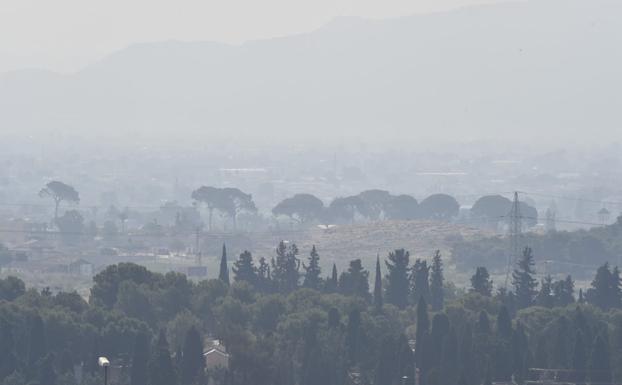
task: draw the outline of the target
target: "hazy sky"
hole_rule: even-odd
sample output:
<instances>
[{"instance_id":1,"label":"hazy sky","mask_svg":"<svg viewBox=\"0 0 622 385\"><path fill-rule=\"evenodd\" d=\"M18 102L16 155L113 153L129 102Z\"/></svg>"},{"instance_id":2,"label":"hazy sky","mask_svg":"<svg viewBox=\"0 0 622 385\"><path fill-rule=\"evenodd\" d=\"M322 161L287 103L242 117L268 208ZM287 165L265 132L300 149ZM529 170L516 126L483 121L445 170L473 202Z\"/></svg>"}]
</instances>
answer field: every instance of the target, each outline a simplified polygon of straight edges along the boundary
<instances>
[{"instance_id":1,"label":"hazy sky","mask_svg":"<svg viewBox=\"0 0 622 385\"><path fill-rule=\"evenodd\" d=\"M462 6L500 0L147 0L0 0L0 72L30 67L43 68L66 72L75 70L115 50L120 49L132 43L175 39L180 40L208 40L237 43L245 40L271 37L313 30L337 16L357 16L375 18L383 18L451 9Z\"/></svg>"}]
</instances>

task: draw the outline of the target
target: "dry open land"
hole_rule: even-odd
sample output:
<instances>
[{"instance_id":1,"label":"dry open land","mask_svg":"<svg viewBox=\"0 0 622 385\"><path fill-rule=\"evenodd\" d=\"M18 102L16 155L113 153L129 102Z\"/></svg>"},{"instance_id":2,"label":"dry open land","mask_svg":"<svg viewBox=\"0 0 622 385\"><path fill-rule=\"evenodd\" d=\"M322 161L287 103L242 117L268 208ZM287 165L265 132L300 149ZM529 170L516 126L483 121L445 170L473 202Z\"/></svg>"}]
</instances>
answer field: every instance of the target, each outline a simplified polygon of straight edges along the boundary
<instances>
[{"instance_id":1,"label":"dry open land","mask_svg":"<svg viewBox=\"0 0 622 385\"><path fill-rule=\"evenodd\" d=\"M281 240L298 246L300 259L304 262L314 244L320 255L323 274L328 276L334 262L340 272L347 268L349 261L360 258L367 269L373 271L376 256L384 258L394 249L403 248L409 251L413 262L415 258L429 259L437 249L441 251L445 266L446 277L462 287L472 272L457 271L453 265L451 254L452 244L460 240L470 240L492 235L487 231L462 225L431 221L379 221L337 226L327 229L318 226L296 229L229 233L222 232L202 233L200 242L202 253L201 264L207 267L207 278L217 277L223 243L227 246L228 261L231 266L239 254L245 250L251 251L255 260L264 257L269 261L275 254L275 248ZM120 249L119 255L109 256L99 253L100 248L92 244L88 252L80 253L70 249L58 249L56 257L49 255L41 256L33 255L31 261L14 268L4 268L0 275L16 275L25 280L29 286L37 288L50 287L54 290L76 290L86 295L92 282L89 277L81 276L49 275L77 258L93 263L93 272L97 273L107 265L126 261L141 264L152 270L164 273L171 270L185 272L199 261L194 253L182 252L163 255L151 252L136 252ZM186 246L194 245L194 236L187 235L183 237L165 237L158 239L149 238L152 249L164 248L175 239L182 241Z\"/></svg>"},{"instance_id":2,"label":"dry open land","mask_svg":"<svg viewBox=\"0 0 622 385\"><path fill-rule=\"evenodd\" d=\"M450 250L453 242L463 239L476 239L492 234L483 230L462 225L431 221L378 221L367 223L337 226L330 229L315 227L299 230L250 233L241 238L228 240L227 244L229 252L234 258L248 245L256 259L263 257L269 259L275 254L274 250L280 240L296 244L300 251L300 257L304 260L310 251L312 246L315 245L321 257L321 265L327 275L334 262L340 271L347 267L349 261L359 257L367 269L372 270L376 256L386 257L389 252L397 248L404 248L410 252L412 258L430 258L436 250L441 250L448 272L452 271ZM217 259L218 255L211 255L206 262L210 264ZM219 241L213 237L210 243ZM210 246L211 254L215 254Z\"/></svg>"}]
</instances>

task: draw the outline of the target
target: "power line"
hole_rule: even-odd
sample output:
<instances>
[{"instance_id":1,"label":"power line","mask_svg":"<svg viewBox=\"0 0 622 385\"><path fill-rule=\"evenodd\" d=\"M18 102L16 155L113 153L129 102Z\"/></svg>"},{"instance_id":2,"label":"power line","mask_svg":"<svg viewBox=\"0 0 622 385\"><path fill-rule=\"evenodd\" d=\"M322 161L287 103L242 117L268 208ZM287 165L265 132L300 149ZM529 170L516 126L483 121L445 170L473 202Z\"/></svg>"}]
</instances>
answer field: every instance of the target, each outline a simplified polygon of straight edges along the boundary
<instances>
[{"instance_id":1,"label":"power line","mask_svg":"<svg viewBox=\"0 0 622 385\"><path fill-rule=\"evenodd\" d=\"M537 263L549 263L562 264L572 266L580 267L595 268L599 267L599 265L588 264L584 264L566 261L550 259L548 259L541 261L537 261Z\"/></svg>"},{"instance_id":2,"label":"power line","mask_svg":"<svg viewBox=\"0 0 622 385\"><path fill-rule=\"evenodd\" d=\"M559 223L576 224L588 225L601 227L604 225L601 223L599 223L583 221L564 219L560 219L554 218L556 219L549 219L553 222ZM539 220L540 218L532 216L521 216L520 218L524 219ZM512 218L508 215L506 216L501 216L497 218Z\"/></svg>"},{"instance_id":3,"label":"power line","mask_svg":"<svg viewBox=\"0 0 622 385\"><path fill-rule=\"evenodd\" d=\"M221 236L253 234L261 234L269 236L272 235L276 236L296 234L308 233L308 230L288 230L268 231L246 231L237 233L224 231L214 232L203 232L199 234L202 236ZM48 235L52 236L73 235L93 235L83 231L67 231L63 232L59 231L34 230L14 229L4 229L0 228L0 233L23 233L35 235ZM196 235L196 230L187 230L189 231L184 231L164 233L118 233L114 236L121 237L160 237L189 236Z\"/></svg>"},{"instance_id":4,"label":"power line","mask_svg":"<svg viewBox=\"0 0 622 385\"><path fill-rule=\"evenodd\" d=\"M519 193L527 195L539 196L544 197L558 199L576 201L583 201L581 202L600 204L618 205L622 206L622 201L617 201L597 200L586 198L582 198L565 196L549 194L542 193L532 192L519 191Z\"/></svg>"}]
</instances>

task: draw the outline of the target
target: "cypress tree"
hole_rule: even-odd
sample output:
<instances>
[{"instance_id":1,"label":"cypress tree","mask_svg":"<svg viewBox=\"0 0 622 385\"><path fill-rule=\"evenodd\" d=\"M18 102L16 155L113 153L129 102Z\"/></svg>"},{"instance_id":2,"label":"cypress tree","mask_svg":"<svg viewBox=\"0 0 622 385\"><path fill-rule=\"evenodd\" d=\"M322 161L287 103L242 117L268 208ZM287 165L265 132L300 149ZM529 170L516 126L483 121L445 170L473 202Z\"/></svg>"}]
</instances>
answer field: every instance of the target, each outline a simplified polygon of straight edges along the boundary
<instances>
[{"instance_id":1,"label":"cypress tree","mask_svg":"<svg viewBox=\"0 0 622 385\"><path fill-rule=\"evenodd\" d=\"M430 358L433 366L440 366L441 362L443 344L446 336L450 330L450 325L449 320L446 314L442 313L438 313L433 316L432 323L431 332L430 332L432 343L432 348L426 353Z\"/></svg>"},{"instance_id":2,"label":"cypress tree","mask_svg":"<svg viewBox=\"0 0 622 385\"><path fill-rule=\"evenodd\" d=\"M517 305L519 309L525 308L531 306L537 293L536 288L538 284L535 278L534 259L531 248L526 247L523 252L522 256L518 262L516 267L512 275L512 281L515 291Z\"/></svg>"},{"instance_id":3,"label":"cypress tree","mask_svg":"<svg viewBox=\"0 0 622 385\"><path fill-rule=\"evenodd\" d=\"M98 369L98 359L101 355L100 343L99 341L100 337L96 335L90 342L91 343L90 350L90 355L83 364L84 364L84 368L87 373L92 374L96 373Z\"/></svg>"},{"instance_id":4,"label":"cypress tree","mask_svg":"<svg viewBox=\"0 0 622 385\"><path fill-rule=\"evenodd\" d=\"M285 242L281 241L277 247L276 252L276 256L272 261L272 276L277 289L284 294L288 294L298 288L300 276L300 261L298 258L299 250L295 244L286 247Z\"/></svg>"},{"instance_id":5,"label":"cypress tree","mask_svg":"<svg viewBox=\"0 0 622 385\"><path fill-rule=\"evenodd\" d=\"M441 345L442 347L442 351L440 363L441 370L441 383L444 385L453 385L457 383L459 378L458 344L455 330L450 327L445 336Z\"/></svg>"},{"instance_id":6,"label":"cypress tree","mask_svg":"<svg viewBox=\"0 0 622 385\"><path fill-rule=\"evenodd\" d=\"M599 307L604 310L609 310L612 306L614 302L612 292L612 283L614 279L610 270L608 262L598 268L595 276L591 284L591 288L587 290L586 297L587 301L592 304Z\"/></svg>"},{"instance_id":7,"label":"cypress tree","mask_svg":"<svg viewBox=\"0 0 622 385\"><path fill-rule=\"evenodd\" d=\"M403 249L397 249L389 254L385 264L387 268L387 274L385 278L386 284L386 291L385 296L387 302L396 306L401 309L405 308L408 304L409 298L409 259L410 257L409 252Z\"/></svg>"},{"instance_id":8,"label":"cypress tree","mask_svg":"<svg viewBox=\"0 0 622 385\"><path fill-rule=\"evenodd\" d=\"M308 265L303 265L305 272L303 287L317 290L320 289L322 283L321 280L321 269L319 263L320 258L317 252L315 245L313 245L308 260Z\"/></svg>"},{"instance_id":9,"label":"cypress tree","mask_svg":"<svg viewBox=\"0 0 622 385\"><path fill-rule=\"evenodd\" d=\"M391 336L385 336L380 346L379 356L374 376L374 384L392 384L396 383L397 377L399 372L398 365L398 360L396 356L395 339Z\"/></svg>"},{"instance_id":10,"label":"cypress tree","mask_svg":"<svg viewBox=\"0 0 622 385\"><path fill-rule=\"evenodd\" d=\"M234 274L234 278L236 282L246 282L254 286L258 283L257 270L254 265L251 253L248 251L244 251L234 263L232 270Z\"/></svg>"},{"instance_id":11,"label":"cypress tree","mask_svg":"<svg viewBox=\"0 0 622 385\"><path fill-rule=\"evenodd\" d=\"M400 379L403 379L402 385L415 385L415 374L414 355L412 350L405 335L402 334L398 341L397 354L397 358L398 368L397 373Z\"/></svg>"},{"instance_id":12,"label":"cypress tree","mask_svg":"<svg viewBox=\"0 0 622 385\"><path fill-rule=\"evenodd\" d=\"M0 378L4 378L13 372L17 364L17 357L15 349L15 341L11 324L3 318L0 321L0 346L3 346L0 350Z\"/></svg>"},{"instance_id":13,"label":"cypress tree","mask_svg":"<svg viewBox=\"0 0 622 385\"><path fill-rule=\"evenodd\" d=\"M419 360L417 366L419 369L419 377L420 381L419 385L435 385L440 384L440 375L437 368L434 367L435 364L433 356L428 352L433 352L435 349L434 343L430 333L426 333L423 337L422 348L419 354Z\"/></svg>"},{"instance_id":14,"label":"cypress tree","mask_svg":"<svg viewBox=\"0 0 622 385\"><path fill-rule=\"evenodd\" d=\"M514 377L517 383L522 384L526 378L528 366L529 349L526 335L523 327L521 323L518 323L512 335L512 349L514 369L513 370Z\"/></svg>"},{"instance_id":15,"label":"cypress tree","mask_svg":"<svg viewBox=\"0 0 622 385\"><path fill-rule=\"evenodd\" d=\"M178 384L177 374L170 355L169 346L164 331L160 331L158 340L149 364L150 385L174 385Z\"/></svg>"},{"instance_id":16,"label":"cypress tree","mask_svg":"<svg viewBox=\"0 0 622 385\"><path fill-rule=\"evenodd\" d=\"M586 349L583 335L581 331L577 331L575 338L575 342L573 350L572 363L572 368L575 372L575 376L574 381L582 383L586 380L587 358L587 353Z\"/></svg>"},{"instance_id":17,"label":"cypress tree","mask_svg":"<svg viewBox=\"0 0 622 385\"><path fill-rule=\"evenodd\" d=\"M477 326L477 331L482 334L490 334L491 331L490 322L487 312L485 310L481 310L479 314L479 316Z\"/></svg>"},{"instance_id":18,"label":"cypress tree","mask_svg":"<svg viewBox=\"0 0 622 385\"><path fill-rule=\"evenodd\" d=\"M133 351L131 371L130 372L130 385L148 385L149 376L148 372L149 354L149 343L148 336L144 333L138 333L135 338Z\"/></svg>"},{"instance_id":19,"label":"cypress tree","mask_svg":"<svg viewBox=\"0 0 622 385\"><path fill-rule=\"evenodd\" d=\"M497 325L496 332L497 337L494 342L492 353L492 357L493 363L492 367L494 371L493 379L496 381L501 381L505 382L510 380L514 369L513 359L511 346L513 331L511 318L506 306L501 306L500 310L497 316Z\"/></svg>"},{"instance_id":20,"label":"cypress tree","mask_svg":"<svg viewBox=\"0 0 622 385\"><path fill-rule=\"evenodd\" d=\"M382 291L382 282L381 269L380 265L379 256L377 256L376 268L375 277L374 292L373 297L375 310L378 312L382 311L383 304Z\"/></svg>"},{"instance_id":21,"label":"cypress tree","mask_svg":"<svg viewBox=\"0 0 622 385\"><path fill-rule=\"evenodd\" d=\"M450 324L449 319L445 313L438 313L433 316L432 324L431 333L434 343L438 344L439 348L441 347L445 337L450 330Z\"/></svg>"},{"instance_id":22,"label":"cypress tree","mask_svg":"<svg viewBox=\"0 0 622 385\"><path fill-rule=\"evenodd\" d=\"M574 295L574 282L569 274L564 280L560 280L555 282L552 287L554 300L554 305L564 307L575 302Z\"/></svg>"},{"instance_id":23,"label":"cypress tree","mask_svg":"<svg viewBox=\"0 0 622 385\"><path fill-rule=\"evenodd\" d=\"M535 299L535 305L548 308L552 308L554 304L554 298L552 294L553 279L552 279L551 275L547 275L541 282L539 291Z\"/></svg>"},{"instance_id":24,"label":"cypress tree","mask_svg":"<svg viewBox=\"0 0 622 385\"><path fill-rule=\"evenodd\" d=\"M619 268L617 266L613 268L611 276L611 288L610 290L611 302L610 306L613 308L619 308L622 304L622 279Z\"/></svg>"},{"instance_id":25,"label":"cypress tree","mask_svg":"<svg viewBox=\"0 0 622 385\"><path fill-rule=\"evenodd\" d=\"M369 300L370 295L369 290L369 272L362 267L362 263L360 259L357 259L350 261L348 270L342 273L339 280L339 290L343 295L356 296Z\"/></svg>"},{"instance_id":26,"label":"cypress tree","mask_svg":"<svg viewBox=\"0 0 622 385\"><path fill-rule=\"evenodd\" d=\"M573 320L573 325L577 330L581 331L585 346L587 347L587 341L593 341L593 336L592 331L585 316L582 312L581 307L577 306L574 313Z\"/></svg>"},{"instance_id":27,"label":"cypress tree","mask_svg":"<svg viewBox=\"0 0 622 385\"><path fill-rule=\"evenodd\" d=\"M610 383L612 378L611 373L611 360L609 348L607 340L602 335L598 335L594 341L589 368L591 381L597 383Z\"/></svg>"},{"instance_id":28,"label":"cypress tree","mask_svg":"<svg viewBox=\"0 0 622 385\"><path fill-rule=\"evenodd\" d=\"M417 307L416 339L415 358L416 365L422 372L425 368L424 362L423 358L424 356L424 348L426 348L426 340L429 334L429 319L426 300L422 297L419 300ZM425 381L423 374L419 376Z\"/></svg>"},{"instance_id":29,"label":"cypress tree","mask_svg":"<svg viewBox=\"0 0 622 385\"><path fill-rule=\"evenodd\" d=\"M491 333L491 329L489 317L485 311L481 311L477 323L472 344L471 369L473 372L473 379L470 383L473 385L480 385L484 379L489 363L491 353L495 339ZM466 367L468 364L465 360L462 364Z\"/></svg>"},{"instance_id":30,"label":"cypress tree","mask_svg":"<svg viewBox=\"0 0 622 385\"><path fill-rule=\"evenodd\" d=\"M333 329L339 327L340 323L341 316L338 309L334 307L331 307L328 312L328 324L329 328Z\"/></svg>"},{"instance_id":31,"label":"cypress tree","mask_svg":"<svg viewBox=\"0 0 622 385\"><path fill-rule=\"evenodd\" d=\"M493 347L492 356L493 365L492 366L494 373L493 379L497 382L505 382L510 381L515 367L513 360L512 347L511 341L503 339L497 339Z\"/></svg>"},{"instance_id":32,"label":"cypress tree","mask_svg":"<svg viewBox=\"0 0 622 385\"><path fill-rule=\"evenodd\" d=\"M411 279L412 283L412 292L413 298L417 301L422 297L428 302L430 297L429 278L429 268L426 261L419 259L417 259L412 269Z\"/></svg>"},{"instance_id":33,"label":"cypress tree","mask_svg":"<svg viewBox=\"0 0 622 385\"><path fill-rule=\"evenodd\" d=\"M477 376L476 363L474 358L473 339L473 335L471 325L467 322L464 327L460 336L459 351L459 363L460 383L467 385L473 385L477 383Z\"/></svg>"},{"instance_id":34,"label":"cypress tree","mask_svg":"<svg viewBox=\"0 0 622 385\"><path fill-rule=\"evenodd\" d=\"M431 268L430 281L430 295L432 310L435 311L439 311L443 308L444 304L444 300L443 281L444 281L442 264L441 255L439 250L437 250L434 255L432 264Z\"/></svg>"},{"instance_id":35,"label":"cypress tree","mask_svg":"<svg viewBox=\"0 0 622 385\"><path fill-rule=\"evenodd\" d=\"M613 336L611 339L611 345L613 353L612 361L612 367L614 368L613 377L617 379L622 378L622 353L622 334L622 319L618 319L616 323L615 327L613 331Z\"/></svg>"},{"instance_id":36,"label":"cypress tree","mask_svg":"<svg viewBox=\"0 0 622 385\"><path fill-rule=\"evenodd\" d=\"M272 292L272 282L270 270L270 266L264 257L259 258L259 265L257 268L257 288L266 293Z\"/></svg>"},{"instance_id":37,"label":"cypress tree","mask_svg":"<svg viewBox=\"0 0 622 385\"><path fill-rule=\"evenodd\" d=\"M203 347L201 336L196 327L192 326L187 332L185 337L182 354L180 372L180 383L183 385L202 385L204 382L204 370Z\"/></svg>"},{"instance_id":38,"label":"cypress tree","mask_svg":"<svg viewBox=\"0 0 622 385\"><path fill-rule=\"evenodd\" d=\"M505 306L501 306L500 310L497 317L497 334L503 338L509 341L512 335L513 330L512 327L512 323L511 318L507 309Z\"/></svg>"},{"instance_id":39,"label":"cypress tree","mask_svg":"<svg viewBox=\"0 0 622 385\"><path fill-rule=\"evenodd\" d=\"M503 287L499 287L497 291L495 298L500 303L507 308L509 314L515 314L517 308L517 304L516 295L512 292Z\"/></svg>"},{"instance_id":40,"label":"cypress tree","mask_svg":"<svg viewBox=\"0 0 622 385\"><path fill-rule=\"evenodd\" d=\"M222 254L220 264L219 279L227 285L231 284L230 283L229 276L229 271L227 261L226 245L224 243L222 249Z\"/></svg>"},{"instance_id":41,"label":"cypress tree","mask_svg":"<svg viewBox=\"0 0 622 385\"><path fill-rule=\"evenodd\" d=\"M359 346L361 342L361 315L359 310L355 309L349 313L346 335L345 343L348 355L348 361L351 365L358 362L359 354Z\"/></svg>"},{"instance_id":42,"label":"cypress tree","mask_svg":"<svg viewBox=\"0 0 622 385\"><path fill-rule=\"evenodd\" d=\"M54 368L54 358L52 354L48 354L39 361L38 365L38 385L55 385L56 381L56 374Z\"/></svg>"},{"instance_id":43,"label":"cypress tree","mask_svg":"<svg viewBox=\"0 0 622 385\"><path fill-rule=\"evenodd\" d=\"M480 295L488 297L492 296L493 282L490 278L490 275L485 267L477 267L475 274L471 278L471 292L479 293Z\"/></svg>"},{"instance_id":44,"label":"cypress tree","mask_svg":"<svg viewBox=\"0 0 622 385\"><path fill-rule=\"evenodd\" d=\"M46 356L47 352L47 341L44 324L42 318L38 314L33 317L29 335L30 339L29 341L28 360L30 367L32 368L41 360Z\"/></svg>"},{"instance_id":45,"label":"cypress tree","mask_svg":"<svg viewBox=\"0 0 622 385\"><path fill-rule=\"evenodd\" d=\"M304 332L303 344L302 361L300 371L300 385L324 385L329 379L327 375L328 371L323 366L322 357L317 339L317 326L313 322L311 325L307 326Z\"/></svg>"},{"instance_id":46,"label":"cypress tree","mask_svg":"<svg viewBox=\"0 0 622 385\"><path fill-rule=\"evenodd\" d=\"M546 341L544 338L539 338L537 341L535 354L534 361L536 368L543 368L541 369L549 368L549 362Z\"/></svg>"},{"instance_id":47,"label":"cypress tree","mask_svg":"<svg viewBox=\"0 0 622 385\"><path fill-rule=\"evenodd\" d=\"M325 291L329 293L333 293L337 291L338 287L338 274L336 266L336 264L333 264L331 277L327 277L325 284Z\"/></svg>"},{"instance_id":48,"label":"cypress tree","mask_svg":"<svg viewBox=\"0 0 622 385\"><path fill-rule=\"evenodd\" d=\"M569 354L570 350L568 344L568 337L570 334L568 322L567 318L563 316L560 316L557 321L557 332L555 338L553 347L554 351L552 355L553 363L556 368L569 368Z\"/></svg>"}]
</instances>

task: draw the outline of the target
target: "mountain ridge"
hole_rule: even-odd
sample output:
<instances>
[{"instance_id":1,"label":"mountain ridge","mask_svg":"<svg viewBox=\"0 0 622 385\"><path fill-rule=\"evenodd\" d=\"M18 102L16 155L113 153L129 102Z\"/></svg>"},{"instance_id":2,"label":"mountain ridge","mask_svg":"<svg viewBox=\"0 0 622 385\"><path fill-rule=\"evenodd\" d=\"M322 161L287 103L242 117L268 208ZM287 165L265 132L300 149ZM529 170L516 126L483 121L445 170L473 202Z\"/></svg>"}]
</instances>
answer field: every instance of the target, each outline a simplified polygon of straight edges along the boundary
<instances>
[{"instance_id":1,"label":"mountain ridge","mask_svg":"<svg viewBox=\"0 0 622 385\"><path fill-rule=\"evenodd\" d=\"M288 140L335 137L408 143L423 140L524 139L528 141L544 140L544 132L560 140L576 135L586 138L611 133L622 125L619 109L622 80L617 70L622 64L622 50L617 37L622 35L622 28L615 23L622 14L622 6L610 0L546 1L540 2L513 2L383 20L342 18L311 32L232 45L212 42L167 42L141 43L116 52L73 74L26 77L14 74L0 76L0 126L28 132L49 131L109 134L113 132L142 137L167 137L172 134L210 136L223 134L241 140L272 136Z\"/></svg>"}]
</instances>

